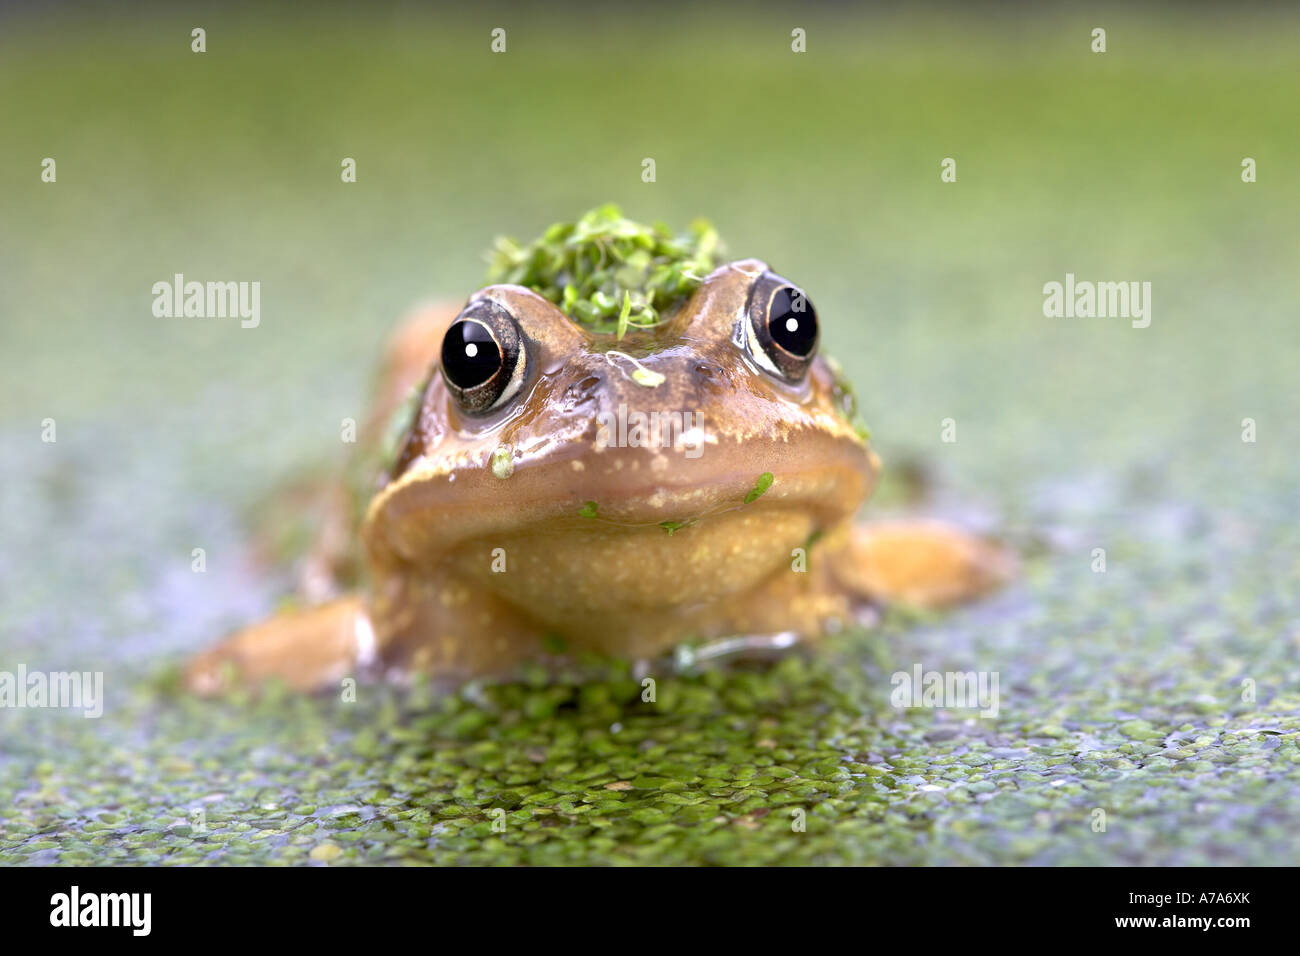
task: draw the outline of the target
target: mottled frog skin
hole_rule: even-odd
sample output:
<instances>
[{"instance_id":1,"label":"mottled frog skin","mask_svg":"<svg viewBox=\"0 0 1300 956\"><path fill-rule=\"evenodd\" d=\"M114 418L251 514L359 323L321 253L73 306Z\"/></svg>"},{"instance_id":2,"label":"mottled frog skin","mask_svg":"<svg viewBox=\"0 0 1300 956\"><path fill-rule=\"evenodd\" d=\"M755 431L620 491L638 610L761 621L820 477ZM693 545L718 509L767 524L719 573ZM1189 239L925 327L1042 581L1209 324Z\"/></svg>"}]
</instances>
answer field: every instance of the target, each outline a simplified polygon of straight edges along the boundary
<instances>
[{"instance_id":1,"label":"mottled frog skin","mask_svg":"<svg viewBox=\"0 0 1300 956\"><path fill-rule=\"evenodd\" d=\"M996 547L950 527L926 522L855 526L853 518L876 484L880 464L853 418L851 397L818 347L818 316L802 289L750 258L719 267L663 325L624 336L590 332L527 287L494 284L475 293L462 309L425 309L399 330L385 362L370 436L416 387L417 405L355 533L322 512L322 538L356 541L364 570L358 591L245 629L191 662L189 684L200 692L273 677L301 688L326 686L367 669L398 675L419 671L450 679L508 674L526 659L546 659L559 645L623 658L652 659L687 641L783 644L837 630L880 601L940 605L977 595L1006 578L1010 562Z\"/></svg>"}]
</instances>

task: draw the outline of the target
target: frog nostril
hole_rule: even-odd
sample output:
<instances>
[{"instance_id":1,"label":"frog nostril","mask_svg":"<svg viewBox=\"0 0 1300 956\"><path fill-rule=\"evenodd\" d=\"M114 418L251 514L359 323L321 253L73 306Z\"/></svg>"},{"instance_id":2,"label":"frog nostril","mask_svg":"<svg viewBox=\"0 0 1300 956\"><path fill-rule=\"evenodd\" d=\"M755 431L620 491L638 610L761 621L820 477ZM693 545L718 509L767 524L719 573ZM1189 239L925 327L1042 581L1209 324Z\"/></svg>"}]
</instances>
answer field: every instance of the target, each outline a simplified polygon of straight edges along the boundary
<instances>
[{"instance_id":1,"label":"frog nostril","mask_svg":"<svg viewBox=\"0 0 1300 956\"><path fill-rule=\"evenodd\" d=\"M566 411L571 411L583 405L590 404L595 400L597 392L602 381L598 376L589 376L578 382L571 383L565 390L561 400L562 408Z\"/></svg>"},{"instance_id":2,"label":"frog nostril","mask_svg":"<svg viewBox=\"0 0 1300 956\"><path fill-rule=\"evenodd\" d=\"M729 380L729 374L722 366L702 362L695 365L693 375L694 380L702 387L708 390L727 387Z\"/></svg>"}]
</instances>

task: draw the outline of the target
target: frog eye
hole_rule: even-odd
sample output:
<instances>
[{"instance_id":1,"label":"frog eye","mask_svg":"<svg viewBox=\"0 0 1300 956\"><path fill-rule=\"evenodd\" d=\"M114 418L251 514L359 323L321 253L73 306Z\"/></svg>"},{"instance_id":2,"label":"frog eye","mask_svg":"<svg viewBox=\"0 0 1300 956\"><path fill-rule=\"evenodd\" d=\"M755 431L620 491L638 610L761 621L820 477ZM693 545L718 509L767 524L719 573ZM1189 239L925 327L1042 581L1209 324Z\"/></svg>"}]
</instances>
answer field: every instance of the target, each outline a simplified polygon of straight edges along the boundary
<instances>
[{"instance_id":1,"label":"frog eye","mask_svg":"<svg viewBox=\"0 0 1300 956\"><path fill-rule=\"evenodd\" d=\"M766 272L752 285L746 313L745 343L752 358L767 371L789 381L799 381L804 377L815 355L818 339L818 323L815 309L802 290L773 273Z\"/></svg>"},{"instance_id":2,"label":"frog eye","mask_svg":"<svg viewBox=\"0 0 1300 956\"><path fill-rule=\"evenodd\" d=\"M445 334L441 351L441 369L445 383L463 411L469 414L485 414L502 406L517 393L525 378L526 354L518 324L507 311L491 300L484 299L470 304L458 317Z\"/></svg>"}]
</instances>

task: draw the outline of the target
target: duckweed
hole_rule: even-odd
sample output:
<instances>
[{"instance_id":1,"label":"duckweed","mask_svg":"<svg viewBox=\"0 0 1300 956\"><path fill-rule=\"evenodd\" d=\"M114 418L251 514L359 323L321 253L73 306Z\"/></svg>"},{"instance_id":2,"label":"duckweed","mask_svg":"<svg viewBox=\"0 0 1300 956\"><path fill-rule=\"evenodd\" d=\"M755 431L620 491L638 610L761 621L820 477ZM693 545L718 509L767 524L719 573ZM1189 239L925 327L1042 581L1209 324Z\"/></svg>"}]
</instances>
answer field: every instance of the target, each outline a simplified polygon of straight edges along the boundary
<instances>
[{"instance_id":1,"label":"duckweed","mask_svg":"<svg viewBox=\"0 0 1300 956\"><path fill-rule=\"evenodd\" d=\"M571 318L593 331L612 334L621 340L630 328L651 328L665 320L723 259L724 249L715 230L706 220L693 221L687 234L674 236L664 224L646 225L625 218L617 204L607 204L594 208L575 221L555 223L528 245L506 237L498 238L489 254L488 283L515 283L529 288L556 304Z\"/></svg>"}]
</instances>

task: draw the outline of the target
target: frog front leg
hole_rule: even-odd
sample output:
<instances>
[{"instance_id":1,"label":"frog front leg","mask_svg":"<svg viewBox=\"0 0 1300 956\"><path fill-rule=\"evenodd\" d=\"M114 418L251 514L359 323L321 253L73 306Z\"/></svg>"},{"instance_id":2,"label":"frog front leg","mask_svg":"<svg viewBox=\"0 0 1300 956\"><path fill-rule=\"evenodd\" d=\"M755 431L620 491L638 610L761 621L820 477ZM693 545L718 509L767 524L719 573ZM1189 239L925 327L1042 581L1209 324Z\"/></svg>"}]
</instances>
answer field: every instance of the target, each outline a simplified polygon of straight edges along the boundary
<instances>
[{"instance_id":1,"label":"frog front leg","mask_svg":"<svg viewBox=\"0 0 1300 956\"><path fill-rule=\"evenodd\" d=\"M995 543L947 523L930 520L895 520L864 523L854 527L846 542L836 552L833 564L835 576L845 588L873 602L928 608L943 607L972 600L1006 583L1015 575L1016 561L1009 551Z\"/></svg>"},{"instance_id":2,"label":"frog front leg","mask_svg":"<svg viewBox=\"0 0 1300 956\"><path fill-rule=\"evenodd\" d=\"M373 647L373 632L361 597L349 596L308 608L279 612L266 620L237 631L213 647L195 656L186 667L184 681L191 691L206 696L227 692L237 686L261 684L276 679L297 690L314 690L336 684L345 677L352 676Z\"/></svg>"},{"instance_id":3,"label":"frog front leg","mask_svg":"<svg viewBox=\"0 0 1300 956\"><path fill-rule=\"evenodd\" d=\"M238 631L192 659L184 671L188 689L203 696L218 695L239 687L278 681L297 691L319 691L337 687L343 678L380 673L392 676L419 671L446 680L505 674L542 650L545 632L497 598L453 577L439 575L395 576L388 579L381 575L366 598L354 594L313 607L284 611Z\"/></svg>"}]
</instances>

